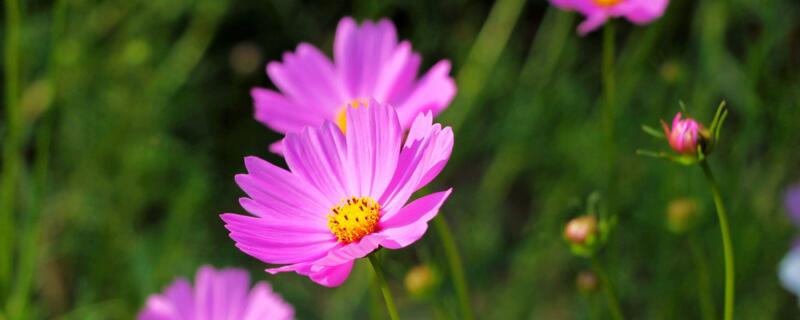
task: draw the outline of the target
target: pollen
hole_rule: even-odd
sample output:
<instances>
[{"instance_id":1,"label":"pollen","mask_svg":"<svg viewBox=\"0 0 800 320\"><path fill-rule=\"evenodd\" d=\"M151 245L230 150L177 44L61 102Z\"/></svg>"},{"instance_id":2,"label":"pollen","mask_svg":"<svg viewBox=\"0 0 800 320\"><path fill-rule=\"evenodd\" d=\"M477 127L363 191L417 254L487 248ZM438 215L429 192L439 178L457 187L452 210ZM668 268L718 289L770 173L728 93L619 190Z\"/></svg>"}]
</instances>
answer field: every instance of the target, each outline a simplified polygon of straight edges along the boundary
<instances>
[{"instance_id":1,"label":"pollen","mask_svg":"<svg viewBox=\"0 0 800 320\"><path fill-rule=\"evenodd\" d=\"M624 0L593 0L594 3L600 6L604 6L607 7L615 5L623 1Z\"/></svg>"},{"instance_id":2,"label":"pollen","mask_svg":"<svg viewBox=\"0 0 800 320\"><path fill-rule=\"evenodd\" d=\"M380 214L381 205L370 197L350 197L352 198L343 199L340 204L331 209L331 213L327 216L328 220L328 226L331 231L337 238L341 242L346 244L358 241L365 236L376 231Z\"/></svg>"},{"instance_id":3,"label":"pollen","mask_svg":"<svg viewBox=\"0 0 800 320\"><path fill-rule=\"evenodd\" d=\"M360 98L355 98L357 99L353 99L340 108L340 111L336 114L335 122L344 134L346 131L346 123L347 125L346 111L348 106L352 106L354 108L358 108L363 106L364 108L368 107L368 100Z\"/></svg>"}]
</instances>

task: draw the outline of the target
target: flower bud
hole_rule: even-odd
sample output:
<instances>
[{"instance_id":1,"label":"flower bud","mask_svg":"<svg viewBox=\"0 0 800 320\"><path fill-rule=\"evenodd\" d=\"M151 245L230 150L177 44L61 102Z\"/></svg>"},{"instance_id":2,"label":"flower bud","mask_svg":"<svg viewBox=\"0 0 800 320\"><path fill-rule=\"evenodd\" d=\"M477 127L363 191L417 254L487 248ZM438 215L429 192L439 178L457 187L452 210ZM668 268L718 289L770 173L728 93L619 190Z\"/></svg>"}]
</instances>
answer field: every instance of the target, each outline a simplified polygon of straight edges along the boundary
<instances>
[{"instance_id":1,"label":"flower bud","mask_svg":"<svg viewBox=\"0 0 800 320\"><path fill-rule=\"evenodd\" d=\"M667 218L667 227L671 232L678 233L684 233L691 225L698 212L698 205L696 200L691 198L679 198L671 201L669 203L666 210Z\"/></svg>"},{"instance_id":2,"label":"flower bud","mask_svg":"<svg viewBox=\"0 0 800 320\"><path fill-rule=\"evenodd\" d=\"M406 275L404 282L405 287L411 297L422 299L431 295L439 285L439 278L435 270L427 265L418 265L410 269Z\"/></svg>"},{"instance_id":3,"label":"flower bud","mask_svg":"<svg viewBox=\"0 0 800 320\"><path fill-rule=\"evenodd\" d=\"M691 118L681 119L682 114L679 111L673 120L671 130L664 121L661 122L670 145L674 151L680 154L695 154L697 150L698 145L702 143L706 130L700 123Z\"/></svg>"},{"instance_id":4,"label":"flower bud","mask_svg":"<svg viewBox=\"0 0 800 320\"><path fill-rule=\"evenodd\" d=\"M586 245L593 239L597 229L597 218L593 215L584 215L573 219L568 222L564 230L564 236L571 244L578 245Z\"/></svg>"},{"instance_id":5,"label":"flower bud","mask_svg":"<svg viewBox=\"0 0 800 320\"><path fill-rule=\"evenodd\" d=\"M598 287L598 278L593 272L589 271L582 271L577 274L575 281L576 285L579 292L586 294L594 292Z\"/></svg>"}]
</instances>

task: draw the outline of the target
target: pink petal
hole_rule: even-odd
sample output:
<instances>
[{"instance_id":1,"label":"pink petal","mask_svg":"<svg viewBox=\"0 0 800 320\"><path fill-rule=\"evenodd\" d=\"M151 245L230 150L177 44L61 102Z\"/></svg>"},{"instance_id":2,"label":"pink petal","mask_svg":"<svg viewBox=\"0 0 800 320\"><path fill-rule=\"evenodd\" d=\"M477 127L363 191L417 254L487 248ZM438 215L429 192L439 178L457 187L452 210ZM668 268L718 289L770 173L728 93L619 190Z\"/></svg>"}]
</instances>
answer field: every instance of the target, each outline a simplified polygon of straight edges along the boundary
<instances>
[{"instance_id":1,"label":"pink petal","mask_svg":"<svg viewBox=\"0 0 800 320\"><path fill-rule=\"evenodd\" d=\"M236 182L249 196L253 200L261 206L259 211L250 213L266 218L271 216L282 219L288 218L303 219L310 223L327 224L325 217L330 208L330 204L316 188L297 176L256 157L245 157L245 164L248 170L248 174L241 174L236 176Z\"/></svg>"},{"instance_id":2,"label":"pink petal","mask_svg":"<svg viewBox=\"0 0 800 320\"><path fill-rule=\"evenodd\" d=\"M601 26L606 22L608 18L608 14L604 11L599 11L587 16L587 17L583 22L579 24L578 28L578 32L582 37L589 33L597 29Z\"/></svg>"},{"instance_id":3,"label":"pink petal","mask_svg":"<svg viewBox=\"0 0 800 320\"><path fill-rule=\"evenodd\" d=\"M609 15L617 17L623 17L632 22L640 25L649 23L661 17L664 13L667 7L669 0L627 0L609 9Z\"/></svg>"},{"instance_id":4,"label":"pink petal","mask_svg":"<svg viewBox=\"0 0 800 320\"><path fill-rule=\"evenodd\" d=\"M243 298L246 294L249 286L249 277L245 271L232 269L216 271L211 266L202 266L196 274L194 295L196 300L195 319L200 320L205 319L209 320L222 319L226 319L230 312L235 317L237 312L240 312L243 307Z\"/></svg>"},{"instance_id":5,"label":"pink petal","mask_svg":"<svg viewBox=\"0 0 800 320\"><path fill-rule=\"evenodd\" d=\"M308 127L299 134L288 134L284 141L285 155L288 166L294 174L301 177L312 185L324 196L327 207L323 207L321 212L322 216L327 215L331 209L343 199L351 196L346 188L345 182L349 179L350 174L345 165L347 159L345 139L339 128L327 120L321 128L312 128Z\"/></svg>"},{"instance_id":6,"label":"pink petal","mask_svg":"<svg viewBox=\"0 0 800 320\"><path fill-rule=\"evenodd\" d=\"M334 266L343 264L363 257L375 250L386 237L386 236L380 233L374 233L365 236L358 241L330 250L327 255L320 259L312 262L313 265L318 266Z\"/></svg>"},{"instance_id":7,"label":"pink petal","mask_svg":"<svg viewBox=\"0 0 800 320\"><path fill-rule=\"evenodd\" d=\"M165 297L160 295L149 296L146 302L145 306L142 311L138 314L137 319L140 320L165 320L188 319L192 318L183 318L181 313L176 309L177 306L171 301Z\"/></svg>"},{"instance_id":8,"label":"pink petal","mask_svg":"<svg viewBox=\"0 0 800 320\"><path fill-rule=\"evenodd\" d=\"M272 62L268 64L267 71L271 79L284 94L297 104L316 111L315 115L319 116L316 126L322 123L322 119L333 117L339 108L344 97L334 67L328 58L311 45L300 43L295 53L286 53L282 63Z\"/></svg>"},{"instance_id":9,"label":"pink petal","mask_svg":"<svg viewBox=\"0 0 800 320\"><path fill-rule=\"evenodd\" d=\"M298 131L306 126L321 124L322 118L317 111L291 101L284 96L271 90L262 88L252 88L251 94L255 108L255 119L276 131L282 133Z\"/></svg>"},{"instance_id":10,"label":"pink petal","mask_svg":"<svg viewBox=\"0 0 800 320\"><path fill-rule=\"evenodd\" d=\"M369 196L376 198L383 193L390 182L397 166L399 152L403 133L397 118L397 114L392 107L380 104L373 99L367 108L347 108L347 128L346 132L347 148L347 157L353 177L353 184L350 190L350 196Z\"/></svg>"},{"instance_id":11,"label":"pink petal","mask_svg":"<svg viewBox=\"0 0 800 320\"><path fill-rule=\"evenodd\" d=\"M251 291L248 300L248 307L242 319L247 320L260 320L264 319L277 320L289 320L294 318L294 310L292 306L285 302L282 298L272 291L271 287L265 282L258 282Z\"/></svg>"},{"instance_id":12,"label":"pink petal","mask_svg":"<svg viewBox=\"0 0 800 320\"><path fill-rule=\"evenodd\" d=\"M416 79L417 74L421 61L419 54L412 52L410 42L404 41L397 46L392 54L381 67L375 89L373 90L372 97L379 101L390 102L402 101L409 94Z\"/></svg>"},{"instance_id":13,"label":"pink petal","mask_svg":"<svg viewBox=\"0 0 800 320\"><path fill-rule=\"evenodd\" d=\"M230 231L230 237L235 240L240 250L267 263L281 264L286 263L297 263L317 259L325 254L332 248L338 246L335 236L328 230L321 230L297 225L293 226L272 226L264 223L262 219L234 214L224 214L220 216L226 223L225 227Z\"/></svg>"},{"instance_id":14,"label":"pink petal","mask_svg":"<svg viewBox=\"0 0 800 320\"><path fill-rule=\"evenodd\" d=\"M352 261L336 266L317 266L307 263L297 264L268 269L266 271L273 274L281 272L293 271L299 274L309 276L310 279L321 285L328 287L335 287L341 285L344 281L348 277L353 265Z\"/></svg>"},{"instance_id":15,"label":"pink petal","mask_svg":"<svg viewBox=\"0 0 800 320\"><path fill-rule=\"evenodd\" d=\"M352 18L347 17L341 20L337 29L334 51L335 62L340 76L344 81L350 98L367 98L371 97L378 79L379 72L386 61L391 55L397 45L397 35L393 24L387 20L381 20L376 24L370 21L365 21L359 28Z\"/></svg>"},{"instance_id":16,"label":"pink petal","mask_svg":"<svg viewBox=\"0 0 800 320\"><path fill-rule=\"evenodd\" d=\"M453 147L453 136L452 131L449 127L442 129L439 124L432 124L432 114L419 114L413 123L399 158L397 168L387 191L381 196L379 201L383 206L387 216L391 216L405 204L411 194L432 180L441 170L448 160Z\"/></svg>"},{"instance_id":17,"label":"pink petal","mask_svg":"<svg viewBox=\"0 0 800 320\"><path fill-rule=\"evenodd\" d=\"M427 223L437 215L440 207L451 193L452 189L448 189L447 191L439 192L428 195L418 199L409 204L400 210L393 216L382 220L380 224L382 230L380 233L388 237L381 242L381 246L392 249L398 249L407 246L422 237L427 229Z\"/></svg>"},{"instance_id":18,"label":"pink petal","mask_svg":"<svg viewBox=\"0 0 800 320\"><path fill-rule=\"evenodd\" d=\"M416 84L414 88L397 108L398 116L403 127L408 127L417 116L418 114L432 111L434 115L445 109L452 100L456 92L456 85L454 80L449 76L450 66L449 61L443 60L434 65Z\"/></svg>"},{"instance_id":19,"label":"pink petal","mask_svg":"<svg viewBox=\"0 0 800 320\"><path fill-rule=\"evenodd\" d=\"M164 320L187 319L194 319L195 302L191 285L185 278L180 278L175 281L165 290L163 295L153 295L148 298L145 306L137 317L140 320Z\"/></svg>"}]
</instances>

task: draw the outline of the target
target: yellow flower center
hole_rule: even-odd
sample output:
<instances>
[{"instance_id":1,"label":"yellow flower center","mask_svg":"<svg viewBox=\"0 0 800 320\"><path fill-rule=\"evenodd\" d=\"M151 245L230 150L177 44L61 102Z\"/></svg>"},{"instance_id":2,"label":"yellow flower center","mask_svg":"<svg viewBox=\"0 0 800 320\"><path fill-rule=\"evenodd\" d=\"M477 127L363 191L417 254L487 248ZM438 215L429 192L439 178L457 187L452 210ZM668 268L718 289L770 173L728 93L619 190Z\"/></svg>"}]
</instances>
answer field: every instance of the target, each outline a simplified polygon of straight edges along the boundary
<instances>
[{"instance_id":1,"label":"yellow flower center","mask_svg":"<svg viewBox=\"0 0 800 320\"><path fill-rule=\"evenodd\" d=\"M357 98L347 103L342 107L340 109L334 121L344 134L346 131L346 121L347 123L346 114L347 106L351 106L355 108L358 108L362 106L366 108L369 104L367 99Z\"/></svg>"},{"instance_id":2,"label":"yellow flower center","mask_svg":"<svg viewBox=\"0 0 800 320\"><path fill-rule=\"evenodd\" d=\"M363 237L376 231L381 208L379 203L369 197L353 197L342 200L342 203L331 209L331 214L327 215L328 221L328 227L340 242L347 244L360 240Z\"/></svg>"},{"instance_id":3,"label":"yellow flower center","mask_svg":"<svg viewBox=\"0 0 800 320\"><path fill-rule=\"evenodd\" d=\"M607 7L615 5L623 1L624 0L593 0L594 3L600 6L605 6Z\"/></svg>"}]
</instances>

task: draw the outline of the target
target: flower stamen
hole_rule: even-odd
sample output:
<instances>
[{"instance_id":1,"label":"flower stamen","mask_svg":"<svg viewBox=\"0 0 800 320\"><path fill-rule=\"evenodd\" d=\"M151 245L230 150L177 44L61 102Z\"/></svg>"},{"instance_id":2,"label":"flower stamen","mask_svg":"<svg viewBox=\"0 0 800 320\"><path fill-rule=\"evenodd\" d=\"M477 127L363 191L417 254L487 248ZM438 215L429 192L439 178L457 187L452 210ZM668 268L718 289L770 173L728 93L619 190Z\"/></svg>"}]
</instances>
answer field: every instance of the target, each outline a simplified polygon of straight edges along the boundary
<instances>
[{"instance_id":1,"label":"flower stamen","mask_svg":"<svg viewBox=\"0 0 800 320\"><path fill-rule=\"evenodd\" d=\"M327 215L328 221L328 226L331 231L337 238L341 242L346 244L358 241L365 236L376 231L380 214L381 205L370 197L350 197L352 198L343 199L340 204L331 209L331 214Z\"/></svg>"},{"instance_id":2,"label":"flower stamen","mask_svg":"<svg viewBox=\"0 0 800 320\"><path fill-rule=\"evenodd\" d=\"M600 6L609 7L617 4L623 1L624 0L593 0L594 3Z\"/></svg>"}]
</instances>

